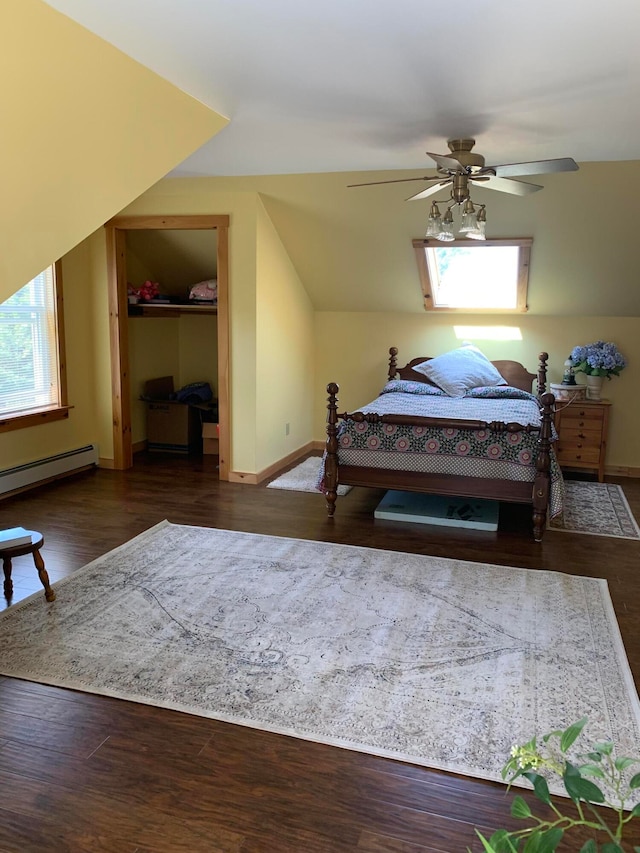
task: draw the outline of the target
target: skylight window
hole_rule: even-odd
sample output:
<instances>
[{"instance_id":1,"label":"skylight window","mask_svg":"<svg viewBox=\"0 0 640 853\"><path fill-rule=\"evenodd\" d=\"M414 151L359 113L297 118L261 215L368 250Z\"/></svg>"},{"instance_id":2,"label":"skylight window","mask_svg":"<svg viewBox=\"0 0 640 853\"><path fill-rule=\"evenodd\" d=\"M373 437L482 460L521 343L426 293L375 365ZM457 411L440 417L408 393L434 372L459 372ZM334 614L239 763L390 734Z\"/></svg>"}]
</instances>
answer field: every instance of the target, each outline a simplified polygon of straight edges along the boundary
<instances>
[{"instance_id":1,"label":"skylight window","mask_svg":"<svg viewBox=\"0 0 640 853\"><path fill-rule=\"evenodd\" d=\"M413 241L417 259L426 310L477 312L523 312L527 310L527 297L528 275L531 239L489 240L482 242L471 240L456 240L444 246L438 241L423 239Z\"/></svg>"}]
</instances>

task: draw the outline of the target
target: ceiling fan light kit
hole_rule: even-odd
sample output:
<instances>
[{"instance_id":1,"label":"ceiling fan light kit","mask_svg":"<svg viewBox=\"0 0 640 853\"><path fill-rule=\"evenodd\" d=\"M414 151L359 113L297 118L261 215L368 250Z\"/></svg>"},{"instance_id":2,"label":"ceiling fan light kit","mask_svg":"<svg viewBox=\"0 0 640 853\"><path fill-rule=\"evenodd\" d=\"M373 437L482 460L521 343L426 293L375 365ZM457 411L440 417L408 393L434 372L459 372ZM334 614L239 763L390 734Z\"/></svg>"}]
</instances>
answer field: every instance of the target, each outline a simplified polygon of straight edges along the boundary
<instances>
[{"instance_id":1,"label":"ceiling fan light kit","mask_svg":"<svg viewBox=\"0 0 640 853\"><path fill-rule=\"evenodd\" d=\"M461 227L457 230L465 239L486 240L486 206L481 204L477 212L470 196L470 183L481 182L485 188L522 196L538 191L542 186L513 179L517 176L578 170L578 166L572 158L565 158L492 166L485 166L485 158L471 150L475 144L475 139L450 139L447 144L451 155L440 155L427 152L436 164L437 175L353 185L349 186L368 186L378 183L392 183L418 180L430 183L428 188L410 197L410 201L421 200L437 193L450 185L450 200L438 202L449 205L444 216L441 216L436 200L432 203L427 226L426 237L448 242L454 240L452 208L462 206Z\"/></svg>"}]
</instances>

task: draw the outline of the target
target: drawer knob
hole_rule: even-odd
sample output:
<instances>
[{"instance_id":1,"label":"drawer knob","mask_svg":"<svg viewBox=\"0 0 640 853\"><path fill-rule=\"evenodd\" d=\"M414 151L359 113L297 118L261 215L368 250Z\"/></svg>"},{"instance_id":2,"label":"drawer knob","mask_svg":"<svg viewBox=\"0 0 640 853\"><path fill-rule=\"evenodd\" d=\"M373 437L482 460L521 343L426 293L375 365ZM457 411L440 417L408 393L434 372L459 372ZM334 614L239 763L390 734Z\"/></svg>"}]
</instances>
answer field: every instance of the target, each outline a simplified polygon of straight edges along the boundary
<instances>
[{"instance_id":1,"label":"drawer knob","mask_svg":"<svg viewBox=\"0 0 640 853\"><path fill-rule=\"evenodd\" d=\"M578 443L577 446L579 448L581 448L583 445L580 443Z\"/></svg>"},{"instance_id":2,"label":"drawer knob","mask_svg":"<svg viewBox=\"0 0 640 853\"><path fill-rule=\"evenodd\" d=\"M577 454L576 457L577 460L580 460L581 458L581 454Z\"/></svg>"},{"instance_id":3,"label":"drawer knob","mask_svg":"<svg viewBox=\"0 0 640 853\"><path fill-rule=\"evenodd\" d=\"M578 438L583 439L585 438L585 435L581 433L579 433Z\"/></svg>"}]
</instances>

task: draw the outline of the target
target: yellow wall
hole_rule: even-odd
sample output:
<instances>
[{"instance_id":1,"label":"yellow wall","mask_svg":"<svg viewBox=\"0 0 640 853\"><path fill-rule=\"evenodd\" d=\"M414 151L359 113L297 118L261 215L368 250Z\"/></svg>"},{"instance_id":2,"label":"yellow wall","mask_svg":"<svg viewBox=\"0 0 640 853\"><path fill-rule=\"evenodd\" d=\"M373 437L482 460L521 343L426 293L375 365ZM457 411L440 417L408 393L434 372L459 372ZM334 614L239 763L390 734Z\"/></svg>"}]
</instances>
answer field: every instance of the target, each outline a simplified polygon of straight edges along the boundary
<instances>
[{"instance_id":1,"label":"yellow wall","mask_svg":"<svg viewBox=\"0 0 640 853\"><path fill-rule=\"evenodd\" d=\"M424 313L411 239L424 236L431 200L404 201L420 184L398 184L353 188L346 185L360 181L407 177L421 172L417 171L286 175L217 179L225 189L258 191L316 311L361 311ZM525 198L474 187L473 198L487 205L487 236L492 237L533 237L529 297L529 314L573 316L640 316L640 289L637 282L637 213L633 188L640 186L640 161L607 163L581 163L577 172L538 176L533 181L545 188Z\"/></svg>"},{"instance_id":2,"label":"yellow wall","mask_svg":"<svg viewBox=\"0 0 640 853\"><path fill-rule=\"evenodd\" d=\"M42 270L71 249L225 126L228 121L40 0L4 0L0 5L0 76L3 81L0 159L4 163L0 220L0 300L4 300Z\"/></svg>"},{"instance_id":3,"label":"yellow wall","mask_svg":"<svg viewBox=\"0 0 640 853\"><path fill-rule=\"evenodd\" d=\"M139 399L144 392L144 385L147 380L172 375L176 391L188 383L204 381L209 382L215 395L217 388L217 319L212 315L171 317L169 318L130 318L128 323L129 335L129 368L131 395L132 439L134 443L146 440L146 404Z\"/></svg>"},{"instance_id":4,"label":"yellow wall","mask_svg":"<svg viewBox=\"0 0 640 853\"><path fill-rule=\"evenodd\" d=\"M229 192L217 185L217 179L169 179L160 182L123 211L127 215L160 215L221 214L230 216L229 243L230 267L230 359L232 367L230 398L232 428L231 443L231 470L256 472L256 224L258 204L257 194L249 189L239 192ZM103 370L99 382L101 398L104 404L110 403L110 375ZM99 291L106 290L106 271L93 284Z\"/></svg>"},{"instance_id":5,"label":"yellow wall","mask_svg":"<svg viewBox=\"0 0 640 853\"><path fill-rule=\"evenodd\" d=\"M491 359L514 359L524 364L532 373L536 373L539 351L549 352L549 382L562 382L563 363L573 347L602 339L615 341L628 360L628 365L619 376L605 382L603 395L612 401L607 465L640 468L640 456L636 439L640 426L640 401L634 391L640 379L640 324L637 318L579 318L522 316L480 317L471 315L445 316L343 312L319 312L315 314L316 366L315 413L315 438L325 439L326 386L330 381L340 384L340 410L355 410L375 397L386 381L390 346L395 346L399 349L398 362L401 366L414 357L438 355L461 344L454 334L454 325L518 327L522 335L522 341L491 341L467 336Z\"/></svg>"},{"instance_id":6,"label":"yellow wall","mask_svg":"<svg viewBox=\"0 0 640 853\"><path fill-rule=\"evenodd\" d=\"M311 441L313 436L313 308L287 253L264 207L260 205L258 209L257 232L257 351L256 374L257 403L256 446L256 470L260 471ZM286 424L290 427L287 435Z\"/></svg>"},{"instance_id":7,"label":"yellow wall","mask_svg":"<svg viewBox=\"0 0 640 853\"><path fill-rule=\"evenodd\" d=\"M85 241L64 257L62 264L67 365L68 397L72 408L67 419L0 434L0 469L29 462L96 442L100 429L100 410L97 404L99 391L95 382L95 338L93 333L94 293L89 285L92 259L90 241Z\"/></svg>"},{"instance_id":8,"label":"yellow wall","mask_svg":"<svg viewBox=\"0 0 640 853\"><path fill-rule=\"evenodd\" d=\"M260 472L312 438L323 439L327 382L341 384L341 407L355 408L375 396L385 379L389 345L399 346L401 358L437 354L456 345L452 324L518 325L524 340L494 344L477 340L489 357L513 357L534 370L540 349L550 352L551 381L560 381L563 362L573 346L602 338L615 341L629 360L628 368L604 387L613 404L608 465L640 469L640 450L635 439L640 427L640 406L635 390L640 362L640 313L636 309L636 242L624 224L616 237L605 219L601 238L596 239L587 210L588 182L593 179L593 205L608 197L608 186L619 186L623 173L640 180L640 163L586 164L576 175L559 175L541 192L525 200L491 193L489 236L533 236L530 313L509 318L425 314L410 238L420 235L426 208L387 197L383 205L372 204L371 195L351 197L343 189L356 175L267 176L248 178L164 179L122 211L128 214L226 214L230 216L231 471ZM67 326L70 400L74 407L68 421L0 435L0 467L49 455L97 440L103 457L112 457L110 372L104 230L100 228L65 258L65 314ZM561 179L570 181L583 202L584 216L567 215L571 196L555 190ZM625 195L621 193L622 222L630 215ZM285 436L284 423L290 423L290 437ZM384 216L386 227L373 227ZM555 232L549 223L563 226Z\"/></svg>"},{"instance_id":9,"label":"yellow wall","mask_svg":"<svg viewBox=\"0 0 640 853\"><path fill-rule=\"evenodd\" d=\"M131 399L132 441L136 443L146 439L146 405L140 398L144 391L144 384L147 380L167 376L173 376L175 388L179 387L180 346L179 341L179 320L171 318L130 318L128 322L129 342L129 368Z\"/></svg>"}]
</instances>

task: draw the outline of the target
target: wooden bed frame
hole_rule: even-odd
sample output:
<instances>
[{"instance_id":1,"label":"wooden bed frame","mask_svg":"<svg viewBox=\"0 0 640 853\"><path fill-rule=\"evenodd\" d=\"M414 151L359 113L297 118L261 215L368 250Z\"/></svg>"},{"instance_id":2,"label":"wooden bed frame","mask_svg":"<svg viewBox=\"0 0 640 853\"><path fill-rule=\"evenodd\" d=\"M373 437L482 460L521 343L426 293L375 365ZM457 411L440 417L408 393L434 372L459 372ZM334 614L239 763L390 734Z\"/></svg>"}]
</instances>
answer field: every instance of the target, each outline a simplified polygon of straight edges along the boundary
<instances>
[{"instance_id":1,"label":"wooden bed frame","mask_svg":"<svg viewBox=\"0 0 640 853\"><path fill-rule=\"evenodd\" d=\"M324 478L328 516L334 516L338 484L430 493L531 504L533 511L533 534L535 541L541 542L545 528L550 492L550 475L552 427L555 401L554 395L546 392L547 366L548 354L543 352L539 354L538 375L529 372L517 361L494 361L493 363L509 385L531 392L533 380L537 378L537 393L541 416L540 426L525 425L510 423L423 417L418 416L353 412L338 413L337 407L339 386L334 382L327 385L328 400L327 433ZM490 430L497 433L522 431L539 433L535 480L527 482L471 477L438 473L427 473L338 464L338 424L339 420L359 422L479 430ZM428 379L412 369L414 365L426 361L427 357L414 358L403 367L397 367L397 348L391 347L390 351L388 379L398 378L428 383Z\"/></svg>"}]
</instances>

